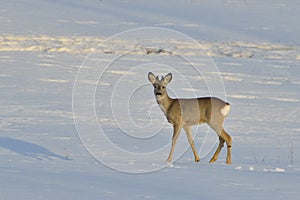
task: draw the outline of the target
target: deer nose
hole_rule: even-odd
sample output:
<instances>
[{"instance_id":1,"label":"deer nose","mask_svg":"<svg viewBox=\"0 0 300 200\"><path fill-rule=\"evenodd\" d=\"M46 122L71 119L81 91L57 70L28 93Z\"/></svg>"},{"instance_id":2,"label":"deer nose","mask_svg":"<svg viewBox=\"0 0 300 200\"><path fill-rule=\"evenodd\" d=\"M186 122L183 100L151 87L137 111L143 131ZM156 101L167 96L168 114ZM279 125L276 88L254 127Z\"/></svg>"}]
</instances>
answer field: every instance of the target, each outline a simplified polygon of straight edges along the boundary
<instances>
[{"instance_id":1,"label":"deer nose","mask_svg":"<svg viewBox=\"0 0 300 200\"><path fill-rule=\"evenodd\" d=\"M162 93L161 86L158 86L155 90L155 95L162 95Z\"/></svg>"}]
</instances>

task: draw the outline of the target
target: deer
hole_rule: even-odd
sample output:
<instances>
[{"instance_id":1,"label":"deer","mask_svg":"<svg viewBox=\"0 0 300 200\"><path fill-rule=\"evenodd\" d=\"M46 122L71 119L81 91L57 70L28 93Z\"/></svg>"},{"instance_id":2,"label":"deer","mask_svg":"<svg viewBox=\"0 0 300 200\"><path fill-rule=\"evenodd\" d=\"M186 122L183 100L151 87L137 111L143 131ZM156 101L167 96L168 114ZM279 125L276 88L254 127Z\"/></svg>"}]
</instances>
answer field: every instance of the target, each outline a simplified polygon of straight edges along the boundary
<instances>
[{"instance_id":1,"label":"deer","mask_svg":"<svg viewBox=\"0 0 300 200\"><path fill-rule=\"evenodd\" d=\"M148 72L148 79L154 88L154 93L157 103L169 122L173 125L173 132L171 148L169 155L166 161L171 164L176 143L182 128L184 129L190 146L194 154L195 162L199 162L200 158L195 147L192 133L191 126L199 125L205 123L216 132L219 138L219 144L215 153L209 162L214 163L218 158L220 152L226 141L227 147L227 151L226 164L231 164L231 152L232 138L223 128L225 118L228 116L230 109L230 104L216 97L204 97L184 99L185 98L172 98L168 95L167 88L168 83L170 83L172 79L172 74L169 73L159 79L159 76L155 76L152 72Z\"/></svg>"}]
</instances>

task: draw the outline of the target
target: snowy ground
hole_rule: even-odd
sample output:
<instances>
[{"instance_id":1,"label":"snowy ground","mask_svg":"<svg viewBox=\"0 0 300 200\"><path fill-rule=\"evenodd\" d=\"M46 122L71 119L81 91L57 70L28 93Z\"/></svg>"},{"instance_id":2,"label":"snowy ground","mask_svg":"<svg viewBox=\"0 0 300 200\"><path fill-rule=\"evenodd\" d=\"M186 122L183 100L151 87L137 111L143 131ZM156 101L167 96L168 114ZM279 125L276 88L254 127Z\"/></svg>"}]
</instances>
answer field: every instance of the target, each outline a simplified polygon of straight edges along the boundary
<instances>
[{"instance_id":1,"label":"snowy ground","mask_svg":"<svg viewBox=\"0 0 300 200\"><path fill-rule=\"evenodd\" d=\"M148 1L30 1L3 1L0 10L0 89L1 93L0 106L0 199L219 199L223 198L240 199L295 199L299 196L300 168L300 128L299 124L300 50L298 21L300 4L297 0L281 1L214 1L210 3L195 1L182 1L178 3L167 1L152 3ZM216 164L207 164L212 154L210 150L217 138L205 125L194 129L196 145L202 158L201 163L194 163L191 150L184 151L187 145L187 139L183 133L176 150L178 159L169 167L164 162L168 153L172 131L154 100L151 86L146 79L148 70L163 74L171 70L173 74L173 80L169 87L172 95L181 97L215 95L228 100L233 105L225 126L233 138L233 165L225 165L225 148ZM117 35L108 40L109 36L128 29L152 26L164 28L137 29ZM100 129L114 146L110 149L105 140L99 140L97 133ZM199 46L185 36L166 28L177 30L195 39ZM115 147L124 151L120 153Z\"/></svg>"}]
</instances>

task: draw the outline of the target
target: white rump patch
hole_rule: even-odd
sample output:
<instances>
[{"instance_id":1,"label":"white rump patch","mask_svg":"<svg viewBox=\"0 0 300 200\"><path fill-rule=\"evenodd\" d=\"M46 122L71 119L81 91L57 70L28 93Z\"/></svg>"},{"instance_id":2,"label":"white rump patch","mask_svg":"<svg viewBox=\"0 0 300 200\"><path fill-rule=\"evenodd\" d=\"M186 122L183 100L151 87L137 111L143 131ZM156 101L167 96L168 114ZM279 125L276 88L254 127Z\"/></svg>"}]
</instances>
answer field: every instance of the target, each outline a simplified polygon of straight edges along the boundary
<instances>
[{"instance_id":1,"label":"white rump patch","mask_svg":"<svg viewBox=\"0 0 300 200\"><path fill-rule=\"evenodd\" d=\"M230 105L228 104L224 106L221 110L221 114L225 117L229 114L230 109Z\"/></svg>"}]
</instances>

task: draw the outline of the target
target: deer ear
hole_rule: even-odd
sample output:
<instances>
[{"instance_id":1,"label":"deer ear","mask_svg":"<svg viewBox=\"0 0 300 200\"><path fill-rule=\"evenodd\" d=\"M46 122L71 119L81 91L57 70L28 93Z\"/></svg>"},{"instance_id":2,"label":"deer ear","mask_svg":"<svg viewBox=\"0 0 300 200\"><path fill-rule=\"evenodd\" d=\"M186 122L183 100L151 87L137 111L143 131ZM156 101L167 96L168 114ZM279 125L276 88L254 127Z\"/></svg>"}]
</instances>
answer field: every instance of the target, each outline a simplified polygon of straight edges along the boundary
<instances>
[{"instance_id":1,"label":"deer ear","mask_svg":"<svg viewBox=\"0 0 300 200\"><path fill-rule=\"evenodd\" d=\"M172 79L172 75L173 74L169 73L163 78L163 82L166 84L168 84Z\"/></svg>"},{"instance_id":2,"label":"deer ear","mask_svg":"<svg viewBox=\"0 0 300 200\"><path fill-rule=\"evenodd\" d=\"M148 75L148 79L153 85L155 83L156 79L155 75L151 72L149 72Z\"/></svg>"}]
</instances>

